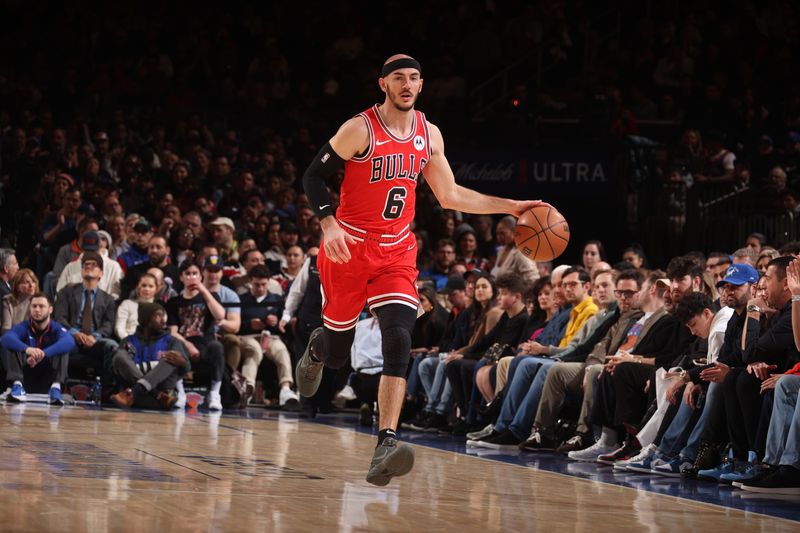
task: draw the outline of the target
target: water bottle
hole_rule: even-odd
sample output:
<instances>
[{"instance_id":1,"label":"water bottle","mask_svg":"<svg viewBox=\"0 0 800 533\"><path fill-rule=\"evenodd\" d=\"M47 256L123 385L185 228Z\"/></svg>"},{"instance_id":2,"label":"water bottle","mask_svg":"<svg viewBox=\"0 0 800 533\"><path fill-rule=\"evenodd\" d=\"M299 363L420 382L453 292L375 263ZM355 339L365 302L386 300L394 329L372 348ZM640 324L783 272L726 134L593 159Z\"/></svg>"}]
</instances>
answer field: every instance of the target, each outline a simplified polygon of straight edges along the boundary
<instances>
[{"instance_id":1,"label":"water bottle","mask_svg":"<svg viewBox=\"0 0 800 533\"><path fill-rule=\"evenodd\" d=\"M92 387L91 394L91 402L95 405L100 406L102 401L102 386L101 379L98 375Z\"/></svg>"}]
</instances>

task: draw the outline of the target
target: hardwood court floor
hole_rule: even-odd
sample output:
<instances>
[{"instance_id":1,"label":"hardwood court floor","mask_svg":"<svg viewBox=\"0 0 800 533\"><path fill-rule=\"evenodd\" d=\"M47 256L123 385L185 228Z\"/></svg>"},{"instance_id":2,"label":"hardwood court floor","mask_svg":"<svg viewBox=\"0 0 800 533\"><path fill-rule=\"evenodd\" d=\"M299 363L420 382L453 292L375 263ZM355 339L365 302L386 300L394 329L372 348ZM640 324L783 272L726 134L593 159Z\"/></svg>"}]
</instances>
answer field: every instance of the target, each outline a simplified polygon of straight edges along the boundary
<instances>
[{"instance_id":1,"label":"hardwood court floor","mask_svg":"<svg viewBox=\"0 0 800 533\"><path fill-rule=\"evenodd\" d=\"M293 417L274 415L250 417L181 413L126 412L112 409L52 408L28 404L0 406L0 532L30 531L264 531L287 532L324 531L368 532L383 531L706 531L799 531L798 522L608 484L418 445L415 471L381 489L365 483L364 477L375 438L349 429L332 427Z\"/></svg>"}]
</instances>

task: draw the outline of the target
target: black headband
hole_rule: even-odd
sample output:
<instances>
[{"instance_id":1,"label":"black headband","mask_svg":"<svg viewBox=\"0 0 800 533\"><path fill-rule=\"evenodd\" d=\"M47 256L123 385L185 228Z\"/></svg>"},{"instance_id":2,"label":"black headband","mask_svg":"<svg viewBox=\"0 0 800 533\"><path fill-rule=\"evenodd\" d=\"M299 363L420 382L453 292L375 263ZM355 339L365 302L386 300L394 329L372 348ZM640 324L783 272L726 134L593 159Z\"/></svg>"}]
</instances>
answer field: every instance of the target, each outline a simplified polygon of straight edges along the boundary
<instances>
[{"instance_id":1,"label":"black headband","mask_svg":"<svg viewBox=\"0 0 800 533\"><path fill-rule=\"evenodd\" d=\"M382 78L401 68L413 68L420 72L421 76L421 66L419 62L412 58L400 58L383 65L381 73Z\"/></svg>"}]
</instances>

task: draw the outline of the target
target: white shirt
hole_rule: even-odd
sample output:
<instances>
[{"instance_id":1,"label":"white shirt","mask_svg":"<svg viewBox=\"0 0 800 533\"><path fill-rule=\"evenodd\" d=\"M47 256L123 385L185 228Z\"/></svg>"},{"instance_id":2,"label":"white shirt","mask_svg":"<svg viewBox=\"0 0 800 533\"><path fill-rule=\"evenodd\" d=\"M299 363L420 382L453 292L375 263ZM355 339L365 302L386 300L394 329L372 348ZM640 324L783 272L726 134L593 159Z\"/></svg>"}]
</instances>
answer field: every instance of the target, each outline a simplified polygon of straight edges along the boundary
<instances>
[{"instance_id":1,"label":"white shirt","mask_svg":"<svg viewBox=\"0 0 800 533\"><path fill-rule=\"evenodd\" d=\"M707 363L710 364L716 361L719 352L723 344L727 325L734 312L732 308L728 307L724 307L717 312L713 318L709 331L708 342Z\"/></svg>"},{"instance_id":2,"label":"white shirt","mask_svg":"<svg viewBox=\"0 0 800 533\"><path fill-rule=\"evenodd\" d=\"M310 265L310 258L307 258L294 280L287 295L284 309L281 320L288 323L291 319L300 305L306 290L308 280Z\"/></svg>"}]
</instances>

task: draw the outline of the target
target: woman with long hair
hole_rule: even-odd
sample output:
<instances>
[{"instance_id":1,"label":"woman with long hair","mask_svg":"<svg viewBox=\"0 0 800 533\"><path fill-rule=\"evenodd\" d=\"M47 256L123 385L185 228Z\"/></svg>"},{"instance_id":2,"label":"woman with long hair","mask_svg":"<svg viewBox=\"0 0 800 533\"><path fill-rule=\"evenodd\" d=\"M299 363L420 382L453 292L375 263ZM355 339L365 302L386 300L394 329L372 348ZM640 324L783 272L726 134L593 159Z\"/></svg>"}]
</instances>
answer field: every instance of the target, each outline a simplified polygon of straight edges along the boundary
<instances>
[{"instance_id":1,"label":"woman with long hair","mask_svg":"<svg viewBox=\"0 0 800 533\"><path fill-rule=\"evenodd\" d=\"M136 299L125 299L120 305L117 311L115 330L117 337L121 340L135 333L138 326L138 313L139 303L146 302L153 302L157 292L158 283L155 276L148 273L141 275L136 288Z\"/></svg>"},{"instance_id":2,"label":"woman with long hair","mask_svg":"<svg viewBox=\"0 0 800 533\"><path fill-rule=\"evenodd\" d=\"M30 300L31 296L39 291L39 283L37 278L33 271L27 268L22 268L11 278L11 293L5 296L2 301L2 324L0 327L0 333L5 334L15 325L28 319L30 315Z\"/></svg>"},{"instance_id":3,"label":"woman with long hair","mask_svg":"<svg viewBox=\"0 0 800 533\"><path fill-rule=\"evenodd\" d=\"M598 263L602 261L607 261L606 253L602 242L598 240L590 240L583 246L582 253L582 263L587 272L592 272L592 268Z\"/></svg>"},{"instance_id":4,"label":"woman with long hair","mask_svg":"<svg viewBox=\"0 0 800 533\"><path fill-rule=\"evenodd\" d=\"M412 429L427 431L443 429L447 426L448 410L452 408L451 391L450 384L445 375L445 366L438 352L420 361L418 375L428 397L428 402L425 409L411 425ZM497 291L493 278L485 273L478 276L474 281L475 289L474 298L468 307L461 312L458 319L467 320L467 334L458 344L462 344L452 353L462 353L465 348L482 337L495 326L503 312L499 308L495 308Z\"/></svg>"}]
</instances>

